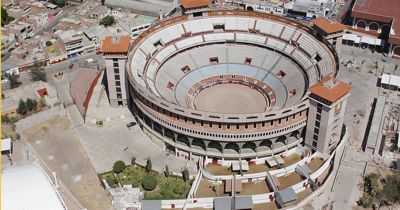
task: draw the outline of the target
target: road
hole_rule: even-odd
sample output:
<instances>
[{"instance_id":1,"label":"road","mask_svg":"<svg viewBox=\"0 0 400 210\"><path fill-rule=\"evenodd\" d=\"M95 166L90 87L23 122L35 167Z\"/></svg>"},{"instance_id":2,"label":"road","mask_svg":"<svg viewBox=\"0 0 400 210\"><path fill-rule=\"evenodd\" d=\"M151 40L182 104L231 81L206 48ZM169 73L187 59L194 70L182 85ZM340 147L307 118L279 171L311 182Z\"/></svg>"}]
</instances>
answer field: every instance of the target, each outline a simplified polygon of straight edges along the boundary
<instances>
[{"instance_id":1,"label":"road","mask_svg":"<svg viewBox=\"0 0 400 210\"><path fill-rule=\"evenodd\" d=\"M102 55L97 55L94 53L89 53L91 54L87 54L79 56L76 60L70 61L72 60L66 60L55 64L51 64L51 65L45 67L45 70L47 74L47 78L53 77L55 73L63 72L68 75L70 73L79 69L79 65L85 63L87 59L92 58L98 61L99 66L104 66L104 59ZM28 72L22 72L21 71L19 80L24 84L28 84L33 82L31 80L30 73ZM69 65L71 64L71 61L74 65L73 69L69 69Z\"/></svg>"}]
</instances>

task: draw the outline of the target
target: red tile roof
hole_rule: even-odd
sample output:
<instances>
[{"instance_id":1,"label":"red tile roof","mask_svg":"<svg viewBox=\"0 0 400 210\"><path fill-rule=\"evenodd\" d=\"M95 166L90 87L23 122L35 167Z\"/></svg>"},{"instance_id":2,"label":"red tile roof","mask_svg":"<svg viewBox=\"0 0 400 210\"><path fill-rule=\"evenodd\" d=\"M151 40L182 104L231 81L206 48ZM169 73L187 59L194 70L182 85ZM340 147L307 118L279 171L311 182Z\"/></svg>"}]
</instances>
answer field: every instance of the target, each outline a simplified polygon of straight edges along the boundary
<instances>
[{"instance_id":1,"label":"red tile roof","mask_svg":"<svg viewBox=\"0 0 400 210\"><path fill-rule=\"evenodd\" d=\"M102 42L100 51L103 52L117 52L115 53L122 52L128 52L129 48L129 45L131 41L131 37L129 36L107 36Z\"/></svg>"},{"instance_id":2,"label":"red tile roof","mask_svg":"<svg viewBox=\"0 0 400 210\"><path fill-rule=\"evenodd\" d=\"M332 21L322 18L317 18L312 21L315 26L316 26L327 33L332 33L342 31L347 28L346 27L346 26L342 24L337 21Z\"/></svg>"},{"instance_id":3,"label":"red tile roof","mask_svg":"<svg viewBox=\"0 0 400 210\"><path fill-rule=\"evenodd\" d=\"M350 85L344 82L338 80L329 76L325 76L322 80L313 86L308 89L310 92L316 95L333 103L348 93L349 93L352 88ZM330 86L329 85L330 82L335 83Z\"/></svg>"},{"instance_id":4,"label":"red tile roof","mask_svg":"<svg viewBox=\"0 0 400 210\"><path fill-rule=\"evenodd\" d=\"M395 34L390 34L389 43L400 44L400 0L358 0L354 5L352 12L352 16L358 18L376 21L387 23L392 23L392 28Z\"/></svg>"},{"instance_id":5,"label":"red tile roof","mask_svg":"<svg viewBox=\"0 0 400 210\"><path fill-rule=\"evenodd\" d=\"M187 9L191 9L199 7L207 6L211 5L211 0L180 0L181 5L185 8Z\"/></svg>"}]
</instances>

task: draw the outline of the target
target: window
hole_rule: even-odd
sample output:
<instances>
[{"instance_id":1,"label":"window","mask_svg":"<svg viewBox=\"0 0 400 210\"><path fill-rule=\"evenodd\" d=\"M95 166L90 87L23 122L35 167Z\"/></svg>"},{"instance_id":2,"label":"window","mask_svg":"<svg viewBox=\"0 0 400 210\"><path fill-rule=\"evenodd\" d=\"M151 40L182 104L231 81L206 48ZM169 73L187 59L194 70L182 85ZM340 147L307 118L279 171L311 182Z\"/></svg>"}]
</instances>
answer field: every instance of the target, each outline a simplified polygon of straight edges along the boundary
<instances>
[{"instance_id":1,"label":"window","mask_svg":"<svg viewBox=\"0 0 400 210\"><path fill-rule=\"evenodd\" d=\"M152 44L155 46L155 47L159 49L160 48L164 47L165 46L163 42L160 40L162 39L159 40Z\"/></svg>"},{"instance_id":2,"label":"window","mask_svg":"<svg viewBox=\"0 0 400 210\"><path fill-rule=\"evenodd\" d=\"M321 61L322 58L321 58L319 54L316 54L315 59L317 62Z\"/></svg>"},{"instance_id":3,"label":"window","mask_svg":"<svg viewBox=\"0 0 400 210\"><path fill-rule=\"evenodd\" d=\"M120 75L115 75L115 80L120 80Z\"/></svg>"},{"instance_id":4,"label":"window","mask_svg":"<svg viewBox=\"0 0 400 210\"><path fill-rule=\"evenodd\" d=\"M193 17L199 17L203 16L202 12L194 12L193 15Z\"/></svg>"},{"instance_id":5,"label":"window","mask_svg":"<svg viewBox=\"0 0 400 210\"><path fill-rule=\"evenodd\" d=\"M118 106L122 106L123 104L123 102L121 101L117 101Z\"/></svg>"},{"instance_id":6,"label":"window","mask_svg":"<svg viewBox=\"0 0 400 210\"><path fill-rule=\"evenodd\" d=\"M313 136L313 140L317 141L318 139L318 135L314 134Z\"/></svg>"},{"instance_id":7,"label":"window","mask_svg":"<svg viewBox=\"0 0 400 210\"><path fill-rule=\"evenodd\" d=\"M250 65L252 60L252 58L246 58L245 60L245 64Z\"/></svg>"},{"instance_id":8,"label":"window","mask_svg":"<svg viewBox=\"0 0 400 210\"><path fill-rule=\"evenodd\" d=\"M321 119L321 114L319 113L317 113L316 118L319 122Z\"/></svg>"},{"instance_id":9,"label":"window","mask_svg":"<svg viewBox=\"0 0 400 210\"><path fill-rule=\"evenodd\" d=\"M182 71L185 73L189 71L190 71L190 69L188 65L186 65L182 67L181 70Z\"/></svg>"},{"instance_id":10,"label":"window","mask_svg":"<svg viewBox=\"0 0 400 210\"><path fill-rule=\"evenodd\" d=\"M317 121L315 122L315 126L320 127L320 123L321 122Z\"/></svg>"},{"instance_id":11,"label":"window","mask_svg":"<svg viewBox=\"0 0 400 210\"><path fill-rule=\"evenodd\" d=\"M121 86L121 82L119 81L117 81L115 82L116 86Z\"/></svg>"},{"instance_id":12,"label":"window","mask_svg":"<svg viewBox=\"0 0 400 210\"><path fill-rule=\"evenodd\" d=\"M214 31L218 31L218 30L220 31L223 30L221 31L225 30L225 24L214 24L213 27Z\"/></svg>"},{"instance_id":13,"label":"window","mask_svg":"<svg viewBox=\"0 0 400 210\"><path fill-rule=\"evenodd\" d=\"M210 58L209 59L211 64L215 64L219 63L218 58L219 57L212 57Z\"/></svg>"},{"instance_id":14,"label":"window","mask_svg":"<svg viewBox=\"0 0 400 210\"><path fill-rule=\"evenodd\" d=\"M115 91L120 93L121 91L121 87L117 87L116 89L117 90Z\"/></svg>"},{"instance_id":15,"label":"window","mask_svg":"<svg viewBox=\"0 0 400 210\"><path fill-rule=\"evenodd\" d=\"M122 98L122 94L120 93L118 93L117 96L117 98Z\"/></svg>"},{"instance_id":16,"label":"window","mask_svg":"<svg viewBox=\"0 0 400 210\"><path fill-rule=\"evenodd\" d=\"M119 74L119 69L118 68L114 68L114 72L115 74Z\"/></svg>"},{"instance_id":17,"label":"window","mask_svg":"<svg viewBox=\"0 0 400 210\"><path fill-rule=\"evenodd\" d=\"M114 62L113 65L113 67L118 67L119 66L118 62Z\"/></svg>"},{"instance_id":18,"label":"window","mask_svg":"<svg viewBox=\"0 0 400 210\"><path fill-rule=\"evenodd\" d=\"M315 141L313 141L312 144L313 147L317 147L317 142Z\"/></svg>"}]
</instances>

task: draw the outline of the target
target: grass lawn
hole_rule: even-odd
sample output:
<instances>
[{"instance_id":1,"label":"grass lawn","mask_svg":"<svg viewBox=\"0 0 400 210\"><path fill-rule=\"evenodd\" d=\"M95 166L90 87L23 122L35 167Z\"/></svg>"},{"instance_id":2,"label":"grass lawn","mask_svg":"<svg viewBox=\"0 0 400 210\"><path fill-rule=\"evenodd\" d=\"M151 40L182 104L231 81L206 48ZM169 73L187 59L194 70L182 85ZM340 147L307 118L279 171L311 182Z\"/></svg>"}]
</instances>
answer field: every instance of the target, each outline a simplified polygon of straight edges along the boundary
<instances>
[{"instance_id":1,"label":"grass lawn","mask_svg":"<svg viewBox=\"0 0 400 210\"><path fill-rule=\"evenodd\" d=\"M185 198L188 193L190 189L190 185L189 181L185 183L181 177L175 178L177 177L165 177L164 174L159 174L154 171L147 173L144 168L138 166L134 166L130 165L125 168L125 170L118 175L119 182L123 185L131 185L135 187L140 187L143 191L142 182L142 178L150 175L156 177L157 181L157 185L156 189L150 192L145 192L145 199L151 200L172 199L178 199Z\"/></svg>"}]
</instances>

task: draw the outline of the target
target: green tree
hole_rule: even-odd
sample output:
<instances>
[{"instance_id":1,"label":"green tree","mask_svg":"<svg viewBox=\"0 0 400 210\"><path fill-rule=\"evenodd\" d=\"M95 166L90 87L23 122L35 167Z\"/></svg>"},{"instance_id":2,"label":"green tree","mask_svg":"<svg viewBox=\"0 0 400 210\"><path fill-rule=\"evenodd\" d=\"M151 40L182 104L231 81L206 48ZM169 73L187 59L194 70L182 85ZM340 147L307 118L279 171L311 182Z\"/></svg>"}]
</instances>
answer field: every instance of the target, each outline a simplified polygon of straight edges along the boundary
<instances>
[{"instance_id":1,"label":"green tree","mask_svg":"<svg viewBox=\"0 0 400 210\"><path fill-rule=\"evenodd\" d=\"M182 171L182 177L185 182L187 182L189 180L190 176L189 175L189 171L186 169Z\"/></svg>"},{"instance_id":2,"label":"green tree","mask_svg":"<svg viewBox=\"0 0 400 210\"><path fill-rule=\"evenodd\" d=\"M20 85L22 84L19 80L19 74L16 74L14 71L13 73L9 74L11 73L7 73L5 74L5 78L6 78L10 81L10 85L12 89L15 88L16 88Z\"/></svg>"},{"instance_id":3,"label":"green tree","mask_svg":"<svg viewBox=\"0 0 400 210\"><path fill-rule=\"evenodd\" d=\"M152 170L152 163L150 158L147 158L147 161L145 167L146 171L149 172Z\"/></svg>"},{"instance_id":4,"label":"green tree","mask_svg":"<svg viewBox=\"0 0 400 210\"><path fill-rule=\"evenodd\" d=\"M51 41L47 41L45 42L46 46L51 46L52 44L52 42Z\"/></svg>"},{"instance_id":5,"label":"green tree","mask_svg":"<svg viewBox=\"0 0 400 210\"><path fill-rule=\"evenodd\" d=\"M17 110L18 113L22 115L28 114L27 113L27 108L25 102L21 99L20 98L19 104Z\"/></svg>"},{"instance_id":6,"label":"green tree","mask_svg":"<svg viewBox=\"0 0 400 210\"><path fill-rule=\"evenodd\" d=\"M166 177L169 177L170 175L170 173L168 165L167 164L164 172L164 173Z\"/></svg>"},{"instance_id":7,"label":"green tree","mask_svg":"<svg viewBox=\"0 0 400 210\"><path fill-rule=\"evenodd\" d=\"M142 179L142 184L143 188L147 191L151 191L155 189L157 185L157 180L154 176L150 175L148 176L144 176Z\"/></svg>"},{"instance_id":8,"label":"green tree","mask_svg":"<svg viewBox=\"0 0 400 210\"><path fill-rule=\"evenodd\" d=\"M382 190L383 200L390 204L400 203L400 175L392 174L394 175L388 175L385 180L385 184Z\"/></svg>"},{"instance_id":9,"label":"green tree","mask_svg":"<svg viewBox=\"0 0 400 210\"><path fill-rule=\"evenodd\" d=\"M113 16L108 15L101 19L99 24L102 25L104 25L106 27L113 25L115 22L115 20Z\"/></svg>"},{"instance_id":10,"label":"green tree","mask_svg":"<svg viewBox=\"0 0 400 210\"><path fill-rule=\"evenodd\" d=\"M366 193L363 194L363 195L357 203L359 203L357 204L365 208L369 208L373 206L374 202L373 197L372 197Z\"/></svg>"},{"instance_id":11,"label":"green tree","mask_svg":"<svg viewBox=\"0 0 400 210\"><path fill-rule=\"evenodd\" d=\"M35 111L37 106L37 101L33 99L28 98L26 101L26 106L29 111Z\"/></svg>"},{"instance_id":12,"label":"green tree","mask_svg":"<svg viewBox=\"0 0 400 210\"><path fill-rule=\"evenodd\" d=\"M51 3L57 5L59 7L64 7L66 3L64 2L67 0L50 0Z\"/></svg>"},{"instance_id":13,"label":"green tree","mask_svg":"<svg viewBox=\"0 0 400 210\"><path fill-rule=\"evenodd\" d=\"M46 82L47 80L47 76L45 70L41 64L37 61L36 60L31 68L31 70L30 74L33 81L42 81Z\"/></svg>"},{"instance_id":14,"label":"green tree","mask_svg":"<svg viewBox=\"0 0 400 210\"><path fill-rule=\"evenodd\" d=\"M113 166L113 172L118 174L122 172L126 167L125 163L123 161L119 160L120 161L116 161Z\"/></svg>"},{"instance_id":15,"label":"green tree","mask_svg":"<svg viewBox=\"0 0 400 210\"><path fill-rule=\"evenodd\" d=\"M1 26L4 26L8 24L14 20L15 18L9 15L6 9L2 7L1 10Z\"/></svg>"},{"instance_id":16,"label":"green tree","mask_svg":"<svg viewBox=\"0 0 400 210\"><path fill-rule=\"evenodd\" d=\"M136 161L136 157L133 156L131 159L131 164L132 166L135 165Z\"/></svg>"}]
</instances>

